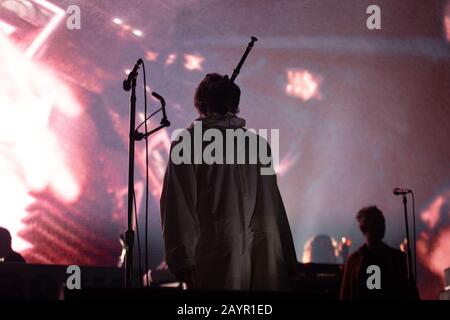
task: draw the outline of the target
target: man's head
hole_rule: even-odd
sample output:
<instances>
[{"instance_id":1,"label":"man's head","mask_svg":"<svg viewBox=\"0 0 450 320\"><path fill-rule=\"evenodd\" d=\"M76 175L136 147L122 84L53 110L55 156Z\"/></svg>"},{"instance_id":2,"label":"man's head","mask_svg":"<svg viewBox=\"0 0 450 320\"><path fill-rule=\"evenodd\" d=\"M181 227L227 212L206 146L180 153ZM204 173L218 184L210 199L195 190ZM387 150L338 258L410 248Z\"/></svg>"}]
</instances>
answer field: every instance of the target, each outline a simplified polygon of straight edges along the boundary
<instances>
[{"instance_id":1,"label":"man's head","mask_svg":"<svg viewBox=\"0 0 450 320\"><path fill-rule=\"evenodd\" d=\"M215 113L223 115L229 112L235 114L239 112L240 88L229 80L227 75L226 77L216 73L206 74L204 79L200 83L197 88L195 94L195 106L200 114L206 116Z\"/></svg>"},{"instance_id":2,"label":"man's head","mask_svg":"<svg viewBox=\"0 0 450 320\"><path fill-rule=\"evenodd\" d=\"M361 231L364 235L367 241L372 242L378 242L382 240L385 234L385 219L382 212L375 206L371 206L360 209L358 213L356 218L358 222Z\"/></svg>"},{"instance_id":3,"label":"man's head","mask_svg":"<svg viewBox=\"0 0 450 320\"><path fill-rule=\"evenodd\" d=\"M10 232L6 229L2 227L0 227L0 257L3 257L8 254L11 250L11 242L12 240Z\"/></svg>"}]
</instances>

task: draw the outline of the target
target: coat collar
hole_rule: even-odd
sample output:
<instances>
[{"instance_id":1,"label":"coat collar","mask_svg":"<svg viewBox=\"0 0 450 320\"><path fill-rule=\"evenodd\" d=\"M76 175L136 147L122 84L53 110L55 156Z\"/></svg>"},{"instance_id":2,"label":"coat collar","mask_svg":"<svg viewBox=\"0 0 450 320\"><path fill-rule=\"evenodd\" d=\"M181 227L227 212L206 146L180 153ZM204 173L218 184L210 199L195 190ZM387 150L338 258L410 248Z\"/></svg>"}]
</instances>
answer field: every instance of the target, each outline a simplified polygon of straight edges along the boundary
<instances>
[{"instance_id":1,"label":"coat collar","mask_svg":"<svg viewBox=\"0 0 450 320\"><path fill-rule=\"evenodd\" d=\"M240 118L236 116L236 115L232 113L228 113L224 115L214 113L210 115L205 117L199 117L194 121L202 121L202 126L212 128L219 128L230 129L243 128L246 123L245 119ZM189 126L192 128L194 124L193 123Z\"/></svg>"}]
</instances>

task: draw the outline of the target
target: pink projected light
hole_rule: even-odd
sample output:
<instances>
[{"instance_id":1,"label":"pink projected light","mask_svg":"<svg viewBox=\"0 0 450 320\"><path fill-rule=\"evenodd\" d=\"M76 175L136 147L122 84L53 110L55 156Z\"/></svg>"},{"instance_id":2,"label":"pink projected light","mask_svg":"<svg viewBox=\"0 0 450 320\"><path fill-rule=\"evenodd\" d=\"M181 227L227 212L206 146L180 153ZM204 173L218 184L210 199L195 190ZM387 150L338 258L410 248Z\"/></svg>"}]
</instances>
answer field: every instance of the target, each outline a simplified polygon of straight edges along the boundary
<instances>
[{"instance_id":1,"label":"pink projected light","mask_svg":"<svg viewBox=\"0 0 450 320\"><path fill-rule=\"evenodd\" d=\"M5 22L0 20L0 32L1 32L7 36L10 36L16 29L16 28L10 25Z\"/></svg>"},{"instance_id":2,"label":"pink projected light","mask_svg":"<svg viewBox=\"0 0 450 320\"><path fill-rule=\"evenodd\" d=\"M443 25L447 41L450 41L450 2L448 2L445 9L444 14Z\"/></svg>"},{"instance_id":3,"label":"pink projected light","mask_svg":"<svg viewBox=\"0 0 450 320\"><path fill-rule=\"evenodd\" d=\"M172 53L173 54L169 54L165 62L166 67L167 66L170 65L174 63L177 57L177 55Z\"/></svg>"},{"instance_id":4,"label":"pink projected light","mask_svg":"<svg viewBox=\"0 0 450 320\"><path fill-rule=\"evenodd\" d=\"M54 5L47 1L43 0L33 0L33 2L41 6L54 13L54 16L38 35L27 49L25 53L26 57L32 57L43 44L49 36L56 28L61 21L65 14L64 10Z\"/></svg>"},{"instance_id":5,"label":"pink projected light","mask_svg":"<svg viewBox=\"0 0 450 320\"><path fill-rule=\"evenodd\" d=\"M80 193L80 186L71 171L65 158L63 149L57 135L50 127L50 116L55 111L67 118L77 117L82 112L81 107L68 88L52 75L48 69L34 63L28 58L31 51L26 54L17 49L10 40L0 33L0 80L3 84L0 88L0 174L2 178L0 182L1 208L0 225L9 229L14 239L13 244L15 250L21 251L31 247L29 243L20 238L18 234L24 227L22 220L27 214L26 208L36 200L29 193L36 192L49 188L62 201L69 203L76 201Z\"/></svg>"},{"instance_id":6,"label":"pink projected light","mask_svg":"<svg viewBox=\"0 0 450 320\"><path fill-rule=\"evenodd\" d=\"M275 173L276 171L277 175L282 176L286 174L295 164L297 161L297 156L292 152L289 153L289 154L285 156L275 168Z\"/></svg>"},{"instance_id":7,"label":"pink projected light","mask_svg":"<svg viewBox=\"0 0 450 320\"><path fill-rule=\"evenodd\" d=\"M146 54L146 59L149 61L156 61L158 57L158 53L154 51L147 51Z\"/></svg>"},{"instance_id":8,"label":"pink projected light","mask_svg":"<svg viewBox=\"0 0 450 320\"><path fill-rule=\"evenodd\" d=\"M420 219L426 224L427 229L421 233L417 241L417 247L418 257L430 271L443 280L443 273L442 271L450 265L450 256L448 243L450 243L450 227L446 226L439 228L437 228L440 222L443 221L448 220L450 216L450 211L446 205L449 203L450 197L450 192L448 191L435 197L426 209L424 209L420 214Z\"/></svg>"},{"instance_id":9,"label":"pink projected light","mask_svg":"<svg viewBox=\"0 0 450 320\"><path fill-rule=\"evenodd\" d=\"M203 60L204 62L204 57L197 55L189 54L185 54L184 56L185 60L185 64L184 65L186 69L192 71L197 70L201 71L203 70L202 66Z\"/></svg>"},{"instance_id":10,"label":"pink projected light","mask_svg":"<svg viewBox=\"0 0 450 320\"><path fill-rule=\"evenodd\" d=\"M297 97L305 101L315 98L320 99L320 95L319 88L321 81L319 77L314 75L307 70L302 70L292 69L287 71L287 84L285 89L287 94L290 96Z\"/></svg>"}]
</instances>

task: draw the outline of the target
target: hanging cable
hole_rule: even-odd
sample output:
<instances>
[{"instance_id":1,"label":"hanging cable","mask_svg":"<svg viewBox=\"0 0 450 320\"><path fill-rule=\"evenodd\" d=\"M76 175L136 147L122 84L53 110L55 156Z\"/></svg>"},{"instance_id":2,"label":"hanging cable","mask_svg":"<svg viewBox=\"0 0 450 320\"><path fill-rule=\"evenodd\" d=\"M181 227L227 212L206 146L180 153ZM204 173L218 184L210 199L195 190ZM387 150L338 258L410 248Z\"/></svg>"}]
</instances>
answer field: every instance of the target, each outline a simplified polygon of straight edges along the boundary
<instances>
[{"instance_id":1,"label":"hanging cable","mask_svg":"<svg viewBox=\"0 0 450 320\"><path fill-rule=\"evenodd\" d=\"M139 130L140 127L156 114L163 109L161 108L158 109L147 117L144 121L140 123L138 127L137 126L136 130Z\"/></svg>"},{"instance_id":2,"label":"hanging cable","mask_svg":"<svg viewBox=\"0 0 450 320\"><path fill-rule=\"evenodd\" d=\"M148 147L148 137L149 136L145 135L145 163L146 168L145 191L145 272L146 286L149 286L149 280L148 275L149 271L148 264L148 207L149 179L149 170ZM147 118L147 95L146 76L145 65L146 64L142 63L143 72L144 98L144 127L145 133L146 135L148 131ZM156 113L155 111L152 115Z\"/></svg>"},{"instance_id":3,"label":"hanging cable","mask_svg":"<svg viewBox=\"0 0 450 320\"><path fill-rule=\"evenodd\" d=\"M138 255L139 273L139 281L141 288L143 279L142 274L141 253L140 240L140 236L138 222L137 207L135 193L133 188L133 193L134 209L135 223L136 227L137 239Z\"/></svg>"}]
</instances>

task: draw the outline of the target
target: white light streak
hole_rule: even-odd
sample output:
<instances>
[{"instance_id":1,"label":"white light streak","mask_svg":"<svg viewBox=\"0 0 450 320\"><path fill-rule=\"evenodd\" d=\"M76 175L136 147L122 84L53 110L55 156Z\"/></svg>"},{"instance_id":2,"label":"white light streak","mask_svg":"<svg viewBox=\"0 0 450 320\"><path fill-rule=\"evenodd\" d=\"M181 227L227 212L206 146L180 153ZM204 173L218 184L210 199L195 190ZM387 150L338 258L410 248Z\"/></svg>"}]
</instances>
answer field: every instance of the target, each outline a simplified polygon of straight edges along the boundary
<instances>
[{"instance_id":1,"label":"white light streak","mask_svg":"<svg viewBox=\"0 0 450 320\"><path fill-rule=\"evenodd\" d=\"M32 0L37 4L47 9L55 14L48 24L46 25L27 49L25 53L26 57L32 57L42 45L52 32L54 31L65 15L65 11L62 9L54 5L47 1L43 0Z\"/></svg>"}]
</instances>

